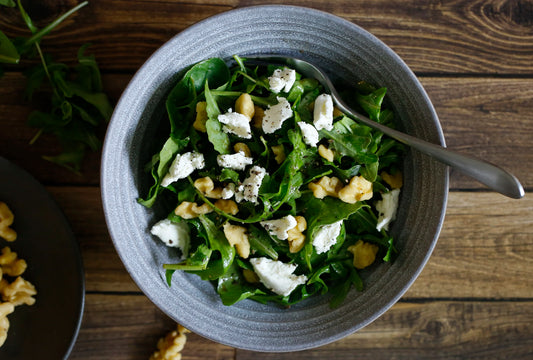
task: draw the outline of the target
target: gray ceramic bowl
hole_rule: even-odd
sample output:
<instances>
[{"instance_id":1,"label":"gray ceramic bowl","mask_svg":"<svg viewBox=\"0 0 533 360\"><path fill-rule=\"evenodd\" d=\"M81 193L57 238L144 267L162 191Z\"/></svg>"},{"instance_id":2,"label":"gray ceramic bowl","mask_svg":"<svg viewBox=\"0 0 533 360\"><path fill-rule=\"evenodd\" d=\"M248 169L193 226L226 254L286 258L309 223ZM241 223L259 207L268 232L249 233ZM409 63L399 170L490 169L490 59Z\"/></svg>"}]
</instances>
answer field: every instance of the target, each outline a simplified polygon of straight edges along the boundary
<instances>
[{"instance_id":1,"label":"gray ceramic bowl","mask_svg":"<svg viewBox=\"0 0 533 360\"><path fill-rule=\"evenodd\" d=\"M432 104L415 76L396 54L378 39L354 24L330 14L306 8L286 6L261 6L237 9L206 19L178 34L154 53L135 75L120 99L109 126L103 153L101 180L104 209L110 233L117 251L132 277L145 294L166 314L192 331L212 340L234 347L258 351L275 352L302 350L333 342L360 329L377 318L394 304L406 291L421 271L435 246L445 212L448 188L448 175L446 167L418 153L410 151L404 163L405 180L398 217L391 231L397 238L398 258L391 264L383 264L364 274L367 289L359 293L354 290L339 308L331 310L325 297L315 297L287 310L246 300L229 307L222 305L212 285L195 276L178 272L174 274L172 288L166 285L161 264L173 261L167 249L152 238L148 229L166 213L161 209L148 210L137 203L136 199L145 195L150 180L142 168L156 149L152 146L161 121L165 121L164 101L166 96L184 68L205 58L267 53L290 55L311 61L329 72L333 77L351 81L363 79L388 88L388 101L406 132L436 143L444 144L443 134Z\"/></svg>"}]
</instances>

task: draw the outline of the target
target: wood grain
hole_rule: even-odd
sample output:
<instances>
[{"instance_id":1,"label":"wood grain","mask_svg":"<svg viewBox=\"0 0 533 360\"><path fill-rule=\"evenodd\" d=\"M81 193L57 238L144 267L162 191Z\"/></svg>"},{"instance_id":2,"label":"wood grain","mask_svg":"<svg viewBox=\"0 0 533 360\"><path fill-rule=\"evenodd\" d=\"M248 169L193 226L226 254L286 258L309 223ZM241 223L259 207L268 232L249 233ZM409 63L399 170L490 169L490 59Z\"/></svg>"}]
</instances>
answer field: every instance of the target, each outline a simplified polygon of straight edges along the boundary
<instances>
[{"instance_id":1,"label":"wood grain","mask_svg":"<svg viewBox=\"0 0 533 360\"><path fill-rule=\"evenodd\" d=\"M400 302L376 321L360 331L337 342L314 350L288 354L263 354L237 350L236 360L278 360L319 359L328 358L330 354L335 354L335 359L364 359L373 360L378 358L397 359L529 359L533 353L533 343L531 322L533 315L530 302L453 302L443 301L422 303ZM517 316L521 321L516 321Z\"/></svg>"},{"instance_id":2,"label":"wood grain","mask_svg":"<svg viewBox=\"0 0 533 360\"><path fill-rule=\"evenodd\" d=\"M182 360L212 359L223 360L320 359L334 355L335 359L469 359L529 359L533 354L533 303L529 301L495 302L473 301L438 301L416 302L402 301L395 305L381 317L360 331L334 343L312 350L290 353L261 353L239 350L218 344L194 334L189 334L182 355ZM174 328L175 324L144 296L131 295L88 294L82 329L70 359L103 359L126 360L147 359L158 339Z\"/></svg>"},{"instance_id":3,"label":"wood grain","mask_svg":"<svg viewBox=\"0 0 533 360\"><path fill-rule=\"evenodd\" d=\"M292 353L259 353L235 349L215 343L196 334L189 334L182 360L350 359L533 359L533 235L531 216L533 212L533 148L533 0L334 0L271 0L270 4L300 5L330 12L364 28L391 47L419 77L434 105L450 148L491 161L513 172L527 189L526 198L516 201L486 190L484 186L456 172L451 172L449 201L444 224L437 246L423 271L402 299L381 317L360 331L334 343L316 349ZM54 139L42 136L32 147L27 144L36 132L25 124L32 106L24 98L25 80L21 71L37 61L24 59L20 65L3 67L6 72L0 79L0 154L26 169L45 185L67 216L82 250L86 280L86 308L80 333L70 359L88 360L113 359L147 359L155 349L157 340L175 327L175 323L144 296L126 271L114 248L106 227L100 196L100 152L88 155L81 177L40 159L41 154L54 154L60 150ZM42 41L44 51L53 55L55 60L74 65L79 45L89 42L103 72L104 88L115 103L134 73L155 50L176 34L206 18L235 8L265 4L259 0L176 1L172 0L90 0L90 4L68 19ZM38 27L43 26L81 1L77 0L22 1ZM12 37L28 35L27 31L16 9L0 9L0 30Z\"/></svg>"},{"instance_id":4,"label":"wood grain","mask_svg":"<svg viewBox=\"0 0 533 360\"><path fill-rule=\"evenodd\" d=\"M524 298L533 299L533 232L529 228L530 219L529 214L533 214L533 200L530 195L519 201L508 199L499 194L485 193L451 192L444 225L438 243L431 258L418 279L404 297L477 298L497 299L502 298Z\"/></svg>"},{"instance_id":5,"label":"wood grain","mask_svg":"<svg viewBox=\"0 0 533 360\"><path fill-rule=\"evenodd\" d=\"M434 105L441 122L449 148L490 161L503 167L515 174L526 188L533 188L533 150L531 140L533 136L533 122L530 117L533 112L533 79L509 78L433 77L420 77L421 81ZM8 130L0 132L0 154L25 167L41 181L47 184L67 183L72 184L95 185L99 184L99 153L89 154L81 177L40 159L41 154L56 153L59 149L54 139L45 135L30 147L28 143L36 131L26 125L26 119L30 111L29 103L24 100L25 79L18 73L7 73L0 81L0 120ZM109 97L116 102L132 76L128 74L106 74L103 79ZM484 186L469 178L460 174L453 173L451 179L451 189L485 189Z\"/></svg>"},{"instance_id":6,"label":"wood grain","mask_svg":"<svg viewBox=\"0 0 533 360\"><path fill-rule=\"evenodd\" d=\"M517 176L526 188L533 188L533 174L530 170L533 166L533 142L533 123L532 119L533 107L533 79L471 78L467 77L451 78L422 77L421 81L434 105L441 122L448 147L452 149L499 165ZM473 189L481 187L479 183L461 174L453 173L450 186L453 189Z\"/></svg>"},{"instance_id":7,"label":"wood grain","mask_svg":"<svg viewBox=\"0 0 533 360\"><path fill-rule=\"evenodd\" d=\"M110 359L147 360L155 349L158 339L175 329L176 324L153 305L146 297L138 295L111 295L89 294L86 298L86 310L78 340L69 359L88 359L95 360ZM188 334L186 347L184 351L185 359L195 360L206 359L226 360L234 359L234 349L213 342L194 334Z\"/></svg>"},{"instance_id":8,"label":"wood grain","mask_svg":"<svg viewBox=\"0 0 533 360\"><path fill-rule=\"evenodd\" d=\"M533 74L531 59L533 55L533 2L529 0L460 0L444 2L428 0L393 1L387 0L366 1L360 0L339 0L331 3L318 0L276 0L269 3L305 6L333 13L361 26L382 40L400 55L416 73L452 73ZM89 6L81 10L48 36L42 45L60 61L72 61L78 47L85 42L93 43L95 52L102 67L108 70L135 70L159 47L173 36L193 24L210 16L238 7L265 4L258 0L230 0L205 3L201 1L160 1L152 0L118 1L92 0ZM75 4L74 0L58 2L47 0L42 2L32 2L27 9L42 26ZM0 16L0 26L9 36L19 36L28 33L18 15L7 9Z\"/></svg>"}]
</instances>

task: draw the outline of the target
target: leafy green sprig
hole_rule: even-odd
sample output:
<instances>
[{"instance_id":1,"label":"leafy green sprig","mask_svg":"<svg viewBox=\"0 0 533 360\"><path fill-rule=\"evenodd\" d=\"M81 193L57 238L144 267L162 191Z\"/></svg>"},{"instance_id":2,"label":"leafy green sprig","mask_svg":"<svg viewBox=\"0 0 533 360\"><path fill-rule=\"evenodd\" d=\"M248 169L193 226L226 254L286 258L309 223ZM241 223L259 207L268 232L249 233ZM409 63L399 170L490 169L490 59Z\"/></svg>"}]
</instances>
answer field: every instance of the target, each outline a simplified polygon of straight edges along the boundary
<instances>
[{"instance_id":1,"label":"leafy green sprig","mask_svg":"<svg viewBox=\"0 0 533 360\"><path fill-rule=\"evenodd\" d=\"M43 111L37 110L30 113L28 120L29 125L38 129L36 135L29 141L32 145L44 133L55 135L62 149L61 153L43 158L71 170L76 173L80 173L83 160L87 150L96 151L101 147L101 141L98 135L99 126L109 121L113 108L106 94L104 93L99 69L94 56L85 54L89 44L81 45L77 55L78 65L71 67L55 61L41 50L41 40L67 18L88 4L86 0L69 10L41 29L36 26L22 5L20 0L0 0L0 6L17 7L24 22L31 33L29 37L10 40L4 33L0 31L0 63L19 64L23 57L32 58L36 52L41 64L25 71L27 77L26 96L30 101L37 95L46 99L48 106Z\"/></svg>"}]
</instances>

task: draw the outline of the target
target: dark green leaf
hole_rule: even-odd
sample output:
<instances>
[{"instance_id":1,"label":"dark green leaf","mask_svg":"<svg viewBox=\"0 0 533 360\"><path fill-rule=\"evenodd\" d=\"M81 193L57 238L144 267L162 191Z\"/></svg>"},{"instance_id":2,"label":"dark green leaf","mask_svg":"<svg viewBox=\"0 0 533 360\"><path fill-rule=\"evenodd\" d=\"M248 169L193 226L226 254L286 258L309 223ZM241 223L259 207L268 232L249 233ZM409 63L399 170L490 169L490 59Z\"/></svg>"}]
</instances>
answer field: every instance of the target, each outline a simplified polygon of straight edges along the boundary
<instances>
[{"instance_id":1,"label":"dark green leaf","mask_svg":"<svg viewBox=\"0 0 533 360\"><path fill-rule=\"evenodd\" d=\"M204 215L200 215L199 219L204 228L207 235L209 241L209 245L211 249L219 252L221 256L222 260L222 264L223 274L227 271L232 264L235 256L235 248L229 244L223 233L215 224L211 219Z\"/></svg>"},{"instance_id":2,"label":"dark green leaf","mask_svg":"<svg viewBox=\"0 0 533 360\"><path fill-rule=\"evenodd\" d=\"M257 227L253 225L249 225L248 228L249 240L251 249L256 250L257 254L267 256L274 260L278 260L278 255L277 251L273 247L272 239L264 229Z\"/></svg>"},{"instance_id":3,"label":"dark green leaf","mask_svg":"<svg viewBox=\"0 0 533 360\"><path fill-rule=\"evenodd\" d=\"M60 24L67 18L74 13L83 7L89 4L87 0L81 3L69 10L65 13L61 15L52 22L40 30L35 26L29 16L23 8L19 0L18 3L21 14L26 24L30 30L34 35L28 39L24 42L24 47L28 47L37 42Z\"/></svg>"},{"instance_id":4,"label":"dark green leaf","mask_svg":"<svg viewBox=\"0 0 533 360\"><path fill-rule=\"evenodd\" d=\"M208 115L208 119L206 122L206 127L209 141L210 141L216 151L221 154L229 154L231 150L231 145L228 134L223 131L223 126L218 120L218 116L220 113L219 109L215 100L211 95L210 90L209 92L208 82L206 82L205 87L205 96L207 104L206 110Z\"/></svg>"},{"instance_id":5,"label":"dark green leaf","mask_svg":"<svg viewBox=\"0 0 533 360\"><path fill-rule=\"evenodd\" d=\"M230 79L229 69L223 60L218 58L213 58L201 62L191 67L185 74L172 90L167 99L166 106L170 121L173 135L177 137L182 137L192 121L192 117L188 117L184 123L184 118L180 113L179 109L187 105L192 106L192 102L196 103L196 98L197 94L203 91L206 82L209 82L214 89L226 83Z\"/></svg>"},{"instance_id":6,"label":"dark green leaf","mask_svg":"<svg viewBox=\"0 0 533 360\"><path fill-rule=\"evenodd\" d=\"M257 295L266 294L261 290L248 285L240 273L238 268L234 263L228 270L227 272L218 279L217 291L224 305L228 306L250 297Z\"/></svg>"},{"instance_id":7,"label":"dark green leaf","mask_svg":"<svg viewBox=\"0 0 533 360\"><path fill-rule=\"evenodd\" d=\"M365 126L360 125L351 119L344 117L344 118L336 122L332 130L328 131L323 129L319 132L325 136L325 137L333 141L334 148L342 155L351 157L360 164L369 164L378 161L378 157L374 154L369 152L369 147L372 142L372 138L371 129Z\"/></svg>"},{"instance_id":8,"label":"dark green leaf","mask_svg":"<svg viewBox=\"0 0 533 360\"><path fill-rule=\"evenodd\" d=\"M176 264L163 264L163 269L168 270L200 271L206 269L210 259L212 251L207 245L201 244L194 253L193 253L184 261L180 263Z\"/></svg>"},{"instance_id":9,"label":"dark green leaf","mask_svg":"<svg viewBox=\"0 0 533 360\"><path fill-rule=\"evenodd\" d=\"M77 82L83 85L85 89L98 93L103 91L103 87L99 68L96 61L94 55L85 55L85 52L90 45L91 44L83 44L78 51L78 61L80 65L77 68L78 75Z\"/></svg>"},{"instance_id":10,"label":"dark green leaf","mask_svg":"<svg viewBox=\"0 0 533 360\"><path fill-rule=\"evenodd\" d=\"M139 203L149 208L153 206L160 190L160 184L162 179L167 172L170 165L177 153L182 151L187 145L190 139L186 138L181 140L175 140L174 138L170 137L165 143L158 155L157 167L154 165L151 172L154 180L154 185L150 188L147 199L138 199Z\"/></svg>"},{"instance_id":11,"label":"dark green leaf","mask_svg":"<svg viewBox=\"0 0 533 360\"><path fill-rule=\"evenodd\" d=\"M376 121L380 121L380 114L382 102L386 94L387 88L381 88L371 93L366 95L358 94L356 98L358 103L368 114L370 119Z\"/></svg>"},{"instance_id":12,"label":"dark green leaf","mask_svg":"<svg viewBox=\"0 0 533 360\"><path fill-rule=\"evenodd\" d=\"M20 61L20 56L17 50L13 44L7 36L0 30L0 63L7 63L16 64Z\"/></svg>"},{"instance_id":13,"label":"dark green leaf","mask_svg":"<svg viewBox=\"0 0 533 360\"><path fill-rule=\"evenodd\" d=\"M12 0L0 0L0 5L8 7L15 7L16 5L14 1Z\"/></svg>"}]
</instances>

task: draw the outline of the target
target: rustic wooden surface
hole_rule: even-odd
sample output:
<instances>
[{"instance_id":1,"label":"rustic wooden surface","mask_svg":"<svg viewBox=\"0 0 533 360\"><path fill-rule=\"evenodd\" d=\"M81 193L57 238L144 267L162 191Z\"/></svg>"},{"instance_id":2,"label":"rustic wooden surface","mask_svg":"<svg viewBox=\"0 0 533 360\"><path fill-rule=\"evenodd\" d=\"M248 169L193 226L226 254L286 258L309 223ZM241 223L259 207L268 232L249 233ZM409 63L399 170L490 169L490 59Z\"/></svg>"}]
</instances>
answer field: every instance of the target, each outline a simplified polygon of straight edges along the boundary
<instances>
[{"instance_id":1,"label":"rustic wooden surface","mask_svg":"<svg viewBox=\"0 0 533 360\"><path fill-rule=\"evenodd\" d=\"M238 350L209 341L192 333L182 354L184 360L203 359L407 359L533 359L533 202L531 195L533 182L533 0L467 0L445 1L419 0L310 0L269 2L307 6L334 13L363 27L381 39L400 55L419 77L433 102L440 118L449 147L496 163L515 173L526 189L526 198L519 200L510 200L455 172L451 172L450 197L443 230L433 256L411 289L391 310L366 328L342 340L320 348L291 354L267 354ZM9 68L0 80L0 154L26 169L44 184L65 212L81 246L86 274L86 308L80 333L70 359L148 359L158 339L175 326L173 322L156 308L139 290L126 272L113 247L104 222L99 189L99 154L93 154L86 161L81 177L40 160L39 154L56 150L54 141L43 139L32 146L27 144L35 132L24 124L29 108L23 97L25 82L19 67ZM72 62L79 45L89 41L103 71L106 90L116 102L132 75L151 53L174 35L194 23L212 15L238 7L263 4L253 0L186 1L154 0L93 0L44 40L43 47L60 61ZM28 2L26 9L39 24L43 25L78 2L74 0ZM1 9L0 28L10 36L22 35L26 31L16 12Z\"/></svg>"}]
</instances>

